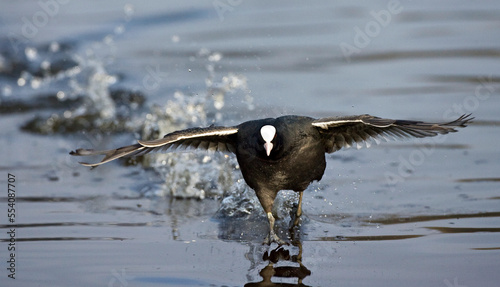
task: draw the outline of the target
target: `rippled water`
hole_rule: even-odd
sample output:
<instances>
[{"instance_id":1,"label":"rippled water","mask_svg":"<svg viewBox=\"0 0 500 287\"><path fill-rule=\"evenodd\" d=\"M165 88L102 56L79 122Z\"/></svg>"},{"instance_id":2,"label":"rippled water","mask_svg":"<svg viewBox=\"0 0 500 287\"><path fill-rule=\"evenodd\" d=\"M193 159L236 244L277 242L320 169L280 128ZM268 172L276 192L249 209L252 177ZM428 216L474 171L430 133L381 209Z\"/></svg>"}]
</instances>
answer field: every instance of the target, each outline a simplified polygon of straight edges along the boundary
<instances>
[{"instance_id":1,"label":"rippled water","mask_svg":"<svg viewBox=\"0 0 500 287\"><path fill-rule=\"evenodd\" d=\"M494 1L415 2L411 1L374 1L358 5L346 0L329 3L232 1L165 3L161 1L136 2L109 1L99 4L69 1L12 2L2 3L0 42L0 135L3 192L0 196L2 239L0 245L2 265L1 286L272 286L270 282L304 286L498 286L498 257L500 252L499 165L499 114L500 6ZM129 144L140 138L155 138L177 129L214 124L233 125L249 119L295 114L318 117L364 113L385 117L445 121L464 113L474 113L475 122L457 133L432 139L383 143L359 150L349 149L327 156L328 167L322 181L309 187L304 196L304 215L297 239L290 246L262 246L268 222L252 190L245 185L233 156L201 152L160 154L112 163L90 170L79 165L67 152L76 148L109 148ZM288 214L297 198L293 192L282 192L276 202L277 231L287 236ZM15 184L15 212L9 211L8 183ZM15 270L8 270L11 252L15 254ZM10 237L15 228L15 246ZM15 271L16 280L7 277ZM15 223L8 220L15 213Z\"/></svg>"}]
</instances>

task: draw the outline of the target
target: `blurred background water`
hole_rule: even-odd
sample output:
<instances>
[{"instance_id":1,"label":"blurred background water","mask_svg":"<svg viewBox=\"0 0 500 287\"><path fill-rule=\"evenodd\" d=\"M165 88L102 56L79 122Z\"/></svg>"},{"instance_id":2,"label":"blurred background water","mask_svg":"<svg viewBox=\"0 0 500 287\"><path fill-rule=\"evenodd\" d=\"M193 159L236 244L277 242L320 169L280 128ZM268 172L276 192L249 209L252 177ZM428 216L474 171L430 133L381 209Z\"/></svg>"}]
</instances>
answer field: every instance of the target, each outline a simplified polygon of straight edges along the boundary
<instances>
[{"instance_id":1,"label":"blurred background water","mask_svg":"<svg viewBox=\"0 0 500 287\"><path fill-rule=\"evenodd\" d=\"M498 257L500 252L499 133L500 5L494 1L372 1L368 3L336 2L199 1L41 1L3 1L0 16L0 149L3 190L0 203L2 286L161 286L273 286L268 282L314 286L498 286ZM206 152L163 154L112 163L89 171L67 153L76 148L111 148L132 143L141 138L155 138L177 129L214 124L231 125L250 119L295 114L317 117L366 113L391 118L446 121L465 113L474 113L475 122L457 133L432 139L382 143L358 150L351 148L327 156L328 166L322 181L311 185L304 195L304 214L298 243L280 249L260 245L267 230L266 218L253 193L243 182L234 157ZM289 211L296 198L292 192L282 192L277 200L278 232L286 232ZM15 280L9 278L9 233L12 228L16 229ZM15 176L16 203L15 222L9 222L8 182L11 175Z\"/></svg>"}]
</instances>

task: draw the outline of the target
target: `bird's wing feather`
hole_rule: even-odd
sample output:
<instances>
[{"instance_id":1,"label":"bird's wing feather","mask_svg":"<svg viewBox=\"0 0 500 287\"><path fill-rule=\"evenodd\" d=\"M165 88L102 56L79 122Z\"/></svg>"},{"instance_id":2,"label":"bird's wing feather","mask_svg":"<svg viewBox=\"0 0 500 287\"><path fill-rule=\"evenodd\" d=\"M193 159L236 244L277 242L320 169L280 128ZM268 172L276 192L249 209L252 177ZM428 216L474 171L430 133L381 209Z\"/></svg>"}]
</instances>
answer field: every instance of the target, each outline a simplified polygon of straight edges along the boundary
<instances>
[{"instance_id":1,"label":"bird's wing feather","mask_svg":"<svg viewBox=\"0 0 500 287\"><path fill-rule=\"evenodd\" d=\"M313 121L312 125L316 127L325 136L326 152L330 153L345 147L349 147L355 143L359 146L364 142L369 143L369 139L373 139L378 143L378 138L385 138L389 137L398 138L416 137L418 138L435 136L439 134L446 134L450 132L456 132L455 128L464 127L473 119L470 114L464 115L453 121L445 123L430 123L419 121L397 120L385 119L368 115L337 117L324 118Z\"/></svg>"},{"instance_id":2,"label":"bird's wing feather","mask_svg":"<svg viewBox=\"0 0 500 287\"><path fill-rule=\"evenodd\" d=\"M99 163L87 163L81 162L82 165L93 167L103 164L118 158L126 156L143 155L152 152L162 151L167 152L180 148L186 149L190 148L228 152L235 152L235 140L232 135L236 134L239 130L235 127L221 127L212 126L204 128L193 128L177 131L166 135L160 139L147 141L139 140L137 144L132 145L110 150L96 151L89 149L80 149L70 152L71 155L82 156L106 155Z\"/></svg>"}]
</instances>

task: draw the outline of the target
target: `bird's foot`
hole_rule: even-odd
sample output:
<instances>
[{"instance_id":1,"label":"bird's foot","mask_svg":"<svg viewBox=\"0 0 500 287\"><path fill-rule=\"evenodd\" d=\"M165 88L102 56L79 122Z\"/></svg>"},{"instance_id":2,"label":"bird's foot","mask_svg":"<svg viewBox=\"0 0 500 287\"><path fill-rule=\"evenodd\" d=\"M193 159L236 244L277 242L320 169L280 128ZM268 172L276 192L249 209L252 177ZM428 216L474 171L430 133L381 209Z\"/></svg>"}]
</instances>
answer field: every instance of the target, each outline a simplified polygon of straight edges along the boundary
<instances>
[{"instance_id":1,"label":"bird's foot","mask_svg":"<svg viewBox=\"0 0 500 287\"><path fill-rule=\"evenodd\" d=\"M290 229L291 229L298 226L300 221L301 215L301 211L299 215L298 212L298 205L296 204L295 203L290 213L291 221Z\"/></svg>"},{"instance_id":2,"label":"bird's foot","mask_svg":"<svg viewBox=\"0 0 500 287\"><path fill-rule=\"evenodd\" d=\"M289 244L277 236L275 232L272 229L269 234L264 241L263 244L270 245L274 242L281 246L282 245L289 245Z\"/></svg>"}]
</instances>

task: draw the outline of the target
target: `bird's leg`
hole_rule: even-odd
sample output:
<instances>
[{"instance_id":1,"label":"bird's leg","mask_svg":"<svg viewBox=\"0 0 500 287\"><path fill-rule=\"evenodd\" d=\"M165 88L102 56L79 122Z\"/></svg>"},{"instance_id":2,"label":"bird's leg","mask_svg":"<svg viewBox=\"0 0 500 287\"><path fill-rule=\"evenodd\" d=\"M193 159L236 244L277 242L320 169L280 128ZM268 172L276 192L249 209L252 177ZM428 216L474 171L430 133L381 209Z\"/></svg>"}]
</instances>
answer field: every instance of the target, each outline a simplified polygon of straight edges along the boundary
<instances>
[{"instance_id":1,"label":"bird's leg","mask_svg":"<svg viewBox=\"0 0 500 287\"><path fill-rule=\"evenodd\" d=\"M274 227L275 219L271 212L267 212L267 216L269 221L270 229L269 235L266 238L264 242L265 244L269 245L273 242L275 242L280 245L284 245L287 243L278 237L274 231Z\"/></svg>"},{"instance_id":2,"label":"bird's leg","mask_svg":"<svg viewBox=\"0 0 500 287\"><path fill-rule=\"evenodd\" d=\"M297 209L295 214L295 218L293 220L293 226L291 227L298 226L299 220L302 214L302 205L303 191L300 191L299 194L299 199Z\"/></svg>"},{"instance_id":3,"label":"bird's leg","mask_svg":"<svg viewBox=\"0 0 500 287\"><path fill-rule=\"evenodd\" d=\"M272 208L274 200L278 192L272 193L274 192L265 192L265 190L261 190L258 192L256 192L258 198L268 218L270 228L269 235L265 238L264 244L270 245L272 242L276 242L277 244L282 245L286 244L286 242L279 238L274 231L275 218L272 214Z\"/></svg>"},{"instance_id":4,"label":"bird's leg","mask_svg":"<svg viewBox=\"0 0 500 287\"><path fill-rule=\"evenodd\" d=\"M303 191L299 191L299 199L298 204L294 204L294 208L292 209L290 213L291 219L289 230L292 241L292 245L296 241L300 242L299 233L300 231L298 227L299 225L299 221L302 214L302 203Z\"/></svg>"}]
</instances>

